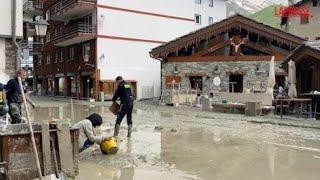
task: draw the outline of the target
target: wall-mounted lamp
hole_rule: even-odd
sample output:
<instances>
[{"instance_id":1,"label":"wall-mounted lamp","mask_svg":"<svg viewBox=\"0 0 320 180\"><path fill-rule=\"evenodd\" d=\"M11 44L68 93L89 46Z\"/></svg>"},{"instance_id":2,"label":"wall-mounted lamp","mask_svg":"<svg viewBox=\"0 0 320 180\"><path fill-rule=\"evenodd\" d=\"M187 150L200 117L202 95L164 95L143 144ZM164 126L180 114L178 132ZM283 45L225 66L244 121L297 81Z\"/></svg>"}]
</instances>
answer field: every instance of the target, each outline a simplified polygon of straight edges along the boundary
<instances>
[{"instance_id":1,"label":"wall-mounted lamp","mask_svg":"<svg viewBox=\"0 0 320 180\"><path fill-rule=\"evenodd\" d=\"M213 70L214 75L215 74L219 74L219 69L218 65L216 65Z\"/></svg>"},{"instance_id":2,"label":"wall-mounted lamp","mask_svg":"<svg viewBox=\"0 0 320 180\"><path fill-rule=\"evenodd\" d=\"M102 54L99 58L100 60L105 59L105 56L103 52Z\"/></svg>"},{"instance_id":3,"label":"wall-mounted lamp","mask_svg":"<svg viewBox=\"0 0 320 180\"><path fill-rule=\"evenodd\" d=\"M174 66L173 74L179 74L180 73L177 67L178 66Z\"/></svg>"},{"instance_id":4,"label":"wall-mounted lamp","mask_svg":"<svg viewBox=\"0 0 320 180\"><path fill-rule=\"evenodd\" d=\"M100 18L103 22L105 19L105 15L101 14L100 17Z\"/></svg>"}]
</instances>

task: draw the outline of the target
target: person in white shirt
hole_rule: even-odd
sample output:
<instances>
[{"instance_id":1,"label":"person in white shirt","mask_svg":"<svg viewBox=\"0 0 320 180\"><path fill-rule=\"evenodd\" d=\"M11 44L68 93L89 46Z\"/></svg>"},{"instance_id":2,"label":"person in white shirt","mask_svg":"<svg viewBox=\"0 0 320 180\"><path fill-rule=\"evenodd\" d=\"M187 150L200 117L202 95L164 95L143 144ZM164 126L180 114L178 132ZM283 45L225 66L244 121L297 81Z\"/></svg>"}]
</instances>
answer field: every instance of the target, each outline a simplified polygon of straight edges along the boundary
<instances>
[{"instance_id":1,"label":"person in white shirt","mask_svg":"<svg viewBox=\"0 0 320 180\"><path fill-rule=\"evenodd\" d=\"M110 137L100 136L96 135L94 128L101 126L102 122L102 118L99 114L95 113L92 114L83 120L78 122L72 126L75 128L79 129L79 151L81 152L86 149L93 145L95 143L99 144L100 145L102 141L109 139L110 139Z\"/></svg>"}]
</instances>

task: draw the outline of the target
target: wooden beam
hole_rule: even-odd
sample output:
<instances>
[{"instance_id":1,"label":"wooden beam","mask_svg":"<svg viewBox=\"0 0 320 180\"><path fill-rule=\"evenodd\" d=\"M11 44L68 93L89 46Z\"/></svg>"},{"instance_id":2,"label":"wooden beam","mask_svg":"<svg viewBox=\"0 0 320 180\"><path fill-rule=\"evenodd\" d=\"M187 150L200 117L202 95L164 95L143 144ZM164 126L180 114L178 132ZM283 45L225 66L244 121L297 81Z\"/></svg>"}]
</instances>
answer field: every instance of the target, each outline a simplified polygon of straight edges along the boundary
<instances>
[{"instance_id":1,"label":"wooden beam","mask_svg":"<svg viewBox=\"0 0 320 180\"><path fill-rule=\"evenodd\" d=\"M270 61L272 56L230 56L218 55L216 56L194 56L176 57L169 57L167 58L167 62L216 62L241 61ZM285 58L285 56L276 56L275 60L278 61L283 61Z\"/></svg>"},{"instance_id":2,"label":"wooden beam","mask_svg":"<svg viewBox=\"0 0 320 180\"><path fill-rule=\"evenodd\" d=\"M230 45L231 41L229 40L225 40L227 41L223 41L217 44L213 44L212 46L207 49L204 49L200 51L196 52L197 53L193 55L196 56L201 56L206 55L217 50L225 47L229 45Z\"/></svg>"}]
</instances>

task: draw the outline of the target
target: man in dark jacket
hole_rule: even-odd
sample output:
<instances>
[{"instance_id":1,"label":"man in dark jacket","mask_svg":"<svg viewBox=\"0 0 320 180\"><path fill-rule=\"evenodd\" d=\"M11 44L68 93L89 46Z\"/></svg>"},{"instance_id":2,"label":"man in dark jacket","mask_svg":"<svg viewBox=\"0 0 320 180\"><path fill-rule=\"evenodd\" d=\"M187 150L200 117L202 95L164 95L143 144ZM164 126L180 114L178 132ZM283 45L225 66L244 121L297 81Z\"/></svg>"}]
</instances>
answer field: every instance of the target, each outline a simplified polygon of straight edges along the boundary
<instances>
[{"instance_id":1,"label":"man in dark jacket","mask_svg":"<svg viewBox=\"0 0 320 180\"><path fill-rule=\"evenodd\" d=\"M112 99L113 102L115 102L119 97L121 102L120 106L120 110L117 116L114 134L114 136L118 136L121 122L125 115L126 117L127 115L128 132L127 137L131 137L132 129L132 118L133 102L134 98L133 97L133 93L131 85L129 83L125 82L121 76L119 76L116 78L116 82L118 86Z\"/></svg>"},{"instance_id":2,"label":"man in dark jacket","mask_svg":"<svg viewBox=\"0 0 320 180\"><path fill-rule=\"evenodd\" d=\"M20 89L19 80L18 82L18 77L20 77L22 81L23 87L24 92L26 92L26 87L24 81L24 80L27 76L27 74L25 70L21 69L22 70L19 70L16 77L8 81L8 82L5 88L6 92L6 97L8 101L9 105L9 114L11 118L11 123L14 124L22 123L22 116L21 107L23 102L22 95ZM33 106L34 106L30 100L28 96L26 96L26 100Z\"/></svg>"}]
</instances>

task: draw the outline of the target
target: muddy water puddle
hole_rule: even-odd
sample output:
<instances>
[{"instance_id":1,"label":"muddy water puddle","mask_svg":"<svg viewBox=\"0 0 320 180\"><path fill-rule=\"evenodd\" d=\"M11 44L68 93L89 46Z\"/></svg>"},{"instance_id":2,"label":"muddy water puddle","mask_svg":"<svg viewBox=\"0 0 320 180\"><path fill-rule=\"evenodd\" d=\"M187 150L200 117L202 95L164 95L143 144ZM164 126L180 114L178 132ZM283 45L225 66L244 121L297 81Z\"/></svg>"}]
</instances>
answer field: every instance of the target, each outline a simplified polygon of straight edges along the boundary
<instances>
[{"instance_id":1,"label":"muddy water puddle","mask_svg":"<svg viewBox=\"0 0 320 180\"><path fill-rule=\"evenodd\" d=\"M79 167L81 172L77 178L79 180L85 179L96 180L104 179L109 180L129 180L186 179L231 180L235 179L252 180L280 180L287 179L298 180L302 179L315 180L320 179L320 132L316 130L268 125L263 125L224 119L218 117L213 119L204 115L196 116L192 112L182 111L177 113L173 112L159 111L157 106L144 109L136 109L134 115L134 129L133 136L130 141L125 138L126 132L126 122L123 120L119 143L119 152L114 155L102 155L97 145L81 153ZM36 121L55 119L68 119L81 120L93 112L98 112L103 116L104 122L101 132L112 135L112 129L115 118L108 110L108 106L76 105L72 108L68 104L64 106L36 108L32 113L32 118ZM160 128L155 126L164 126Z\"/></svg>"},{"instance_id":2,"label":"muddy water puddle","mask_svg":"<svg viewBox=\"0 0 320 180\"><path fill-rule=\"evenodd\" d=\"M225 131L214 133L210 129L200 128L179 128L177 132L166 128L160 131L155 131L154 127L148 126L137 128L130 142L125 137L125 131L121 131L120 150L116 155L102 155L97 149L92 151L90 155L86 154L82 157L80 164L80 172L79 179L87 178L87 174L93 173L90 179L121 179L125 180L174 179L237 179L252 180L257 179L268 180L272 179L276 180L289 179L319 179L320 155L319 144L313 147L300 146L299 144L286 144L280 141L276 141L270 142L264 139L260 141L234 136ZM109 175L102 175L107 172Z\"/></svg>"}]
</instances>

